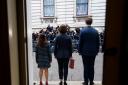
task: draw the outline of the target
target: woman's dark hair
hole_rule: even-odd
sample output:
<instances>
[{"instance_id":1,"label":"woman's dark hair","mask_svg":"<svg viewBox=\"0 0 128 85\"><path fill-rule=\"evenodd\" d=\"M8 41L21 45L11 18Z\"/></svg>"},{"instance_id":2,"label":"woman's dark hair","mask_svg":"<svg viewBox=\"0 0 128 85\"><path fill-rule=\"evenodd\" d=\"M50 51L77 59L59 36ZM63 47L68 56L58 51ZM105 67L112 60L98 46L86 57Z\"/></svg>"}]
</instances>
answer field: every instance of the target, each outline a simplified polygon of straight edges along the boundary
<instances>
[{"instance_id":1,"label":"woman's dark hair","mask_svg":"<svg viewBox=\"0 0 128 85\"><path fill-rule=\"evenodd\" d=\"M41 47L45 45L46 43L46 36L44 34L40 34L38 38L38 42L37 45Z\"/></svg>"},{"instance_id":2,"label":"woman's dark hair","mask_svg":"<svg viewBox=\"0 0 128 85\"><path fill-rule=\"evenodd\" d=\"M93 20L92 19L91 17L87 17L86 20L85 20L87 25L91 25Z\"/></svg>"},{"instance_id":3,"label":"woman's dark hair","mask_svg":"<svg viewBox=\"0 0 128 85\"><path fill-rule=\"evenodd\" d=\"M67 26L63 24L59 27L59 31L61 34L65 34L67 31Z\"/></svg>"}]
</instances>

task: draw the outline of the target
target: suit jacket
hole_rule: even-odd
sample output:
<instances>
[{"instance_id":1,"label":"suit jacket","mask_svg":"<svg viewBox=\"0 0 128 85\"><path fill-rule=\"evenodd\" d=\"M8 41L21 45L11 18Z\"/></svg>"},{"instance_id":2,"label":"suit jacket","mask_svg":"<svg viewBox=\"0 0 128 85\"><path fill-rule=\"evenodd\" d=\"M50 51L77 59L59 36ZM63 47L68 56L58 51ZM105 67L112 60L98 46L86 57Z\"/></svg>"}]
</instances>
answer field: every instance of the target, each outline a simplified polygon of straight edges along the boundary
<instances>
[{"instance_id":1,"label":"suit jacket","mask_svg":"<svg viewBox=\"0 0 128 85\"><path fill-rule=\"evenodd\" d=\"M56 58L68 58L72 57L72 41L70 37L67 35L65 34L61 34L57 36L54 43L55 44L54 55Z\"/></svg>"},{"instance_id":2,"label":"suit jacket","mask_svg":"<svg viewBox=\"0 0 128 85\"><path fill-rule=\"evenodd\" d=\"M97 30L90 26L86 26L88 27L83 28L80 33L79 48L78 50L81 55L88 56L93 56L97 55L97 54L99 51L99 45L100 43L99 38L99 34Z\"/></svg>"}]
</instances>

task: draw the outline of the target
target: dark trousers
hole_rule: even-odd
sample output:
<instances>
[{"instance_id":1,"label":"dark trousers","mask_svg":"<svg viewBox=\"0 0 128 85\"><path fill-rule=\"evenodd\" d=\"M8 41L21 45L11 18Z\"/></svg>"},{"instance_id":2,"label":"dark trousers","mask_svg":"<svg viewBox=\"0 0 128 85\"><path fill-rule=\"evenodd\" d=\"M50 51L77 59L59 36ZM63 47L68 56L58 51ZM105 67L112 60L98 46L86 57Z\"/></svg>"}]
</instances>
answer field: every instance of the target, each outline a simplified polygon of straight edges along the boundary
<instances>
[{"instance_id":1,"label":"dark trousers","mask_svg":"<svg viewBox=\"0 0 128 85\"><path fill-rule=\"evenodd\" d=\"M69 58L65 58L61 59L57 58L58 63L58 67L59 69L58 68L59 74L59 79L63 79L64 76L64 81L67 81L68 72L68 68Z\"/></svg>"},{"instance_id":2,"label":"dark trousers","mask_svg":"<svg viewBox=\"0 0 128 85\"><path fill-rule=\"evenodd\" d=\"M87 82L88 82L88 80L91 82L93 82L94 78L94 67L95 57L97 56L82 56L83 63L84 69L84 81Z\"/></svg>"}]
</instances>

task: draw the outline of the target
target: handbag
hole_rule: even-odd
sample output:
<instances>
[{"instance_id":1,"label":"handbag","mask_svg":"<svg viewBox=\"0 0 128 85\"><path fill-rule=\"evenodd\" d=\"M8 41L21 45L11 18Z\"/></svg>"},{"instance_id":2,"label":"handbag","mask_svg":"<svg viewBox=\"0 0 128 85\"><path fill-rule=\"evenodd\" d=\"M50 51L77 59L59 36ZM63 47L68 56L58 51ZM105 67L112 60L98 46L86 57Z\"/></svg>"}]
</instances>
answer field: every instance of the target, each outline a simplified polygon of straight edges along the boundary
<instances>
[{"instance_id":1,"label":"handbag","mask_svg":"<svg viewBox=\"0 0 128 85\"><path fill-rule=\"evenodd\" d=\"M74 65L75 61L72 57L69 61L69 68L74 69Z\"/></svg>"}]
</instances>

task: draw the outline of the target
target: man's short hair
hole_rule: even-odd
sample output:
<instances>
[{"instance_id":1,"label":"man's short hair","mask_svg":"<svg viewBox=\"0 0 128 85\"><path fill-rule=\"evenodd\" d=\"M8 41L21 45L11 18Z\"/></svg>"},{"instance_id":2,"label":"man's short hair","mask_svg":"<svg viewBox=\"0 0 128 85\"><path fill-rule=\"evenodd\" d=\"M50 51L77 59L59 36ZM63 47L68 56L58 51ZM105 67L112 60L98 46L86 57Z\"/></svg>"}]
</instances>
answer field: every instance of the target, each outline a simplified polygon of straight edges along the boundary
<instances>
[{"instance_id":1,"label":"man's short hair","mask_svg":"<svg viewBox=\"0 0 128 85\"><path fill-rule=\"evenodd\" d=\"M93 20L92 19L91 17L87 17L85 20L87 25L91 25Z\"/></svg>"}]
</instances>

